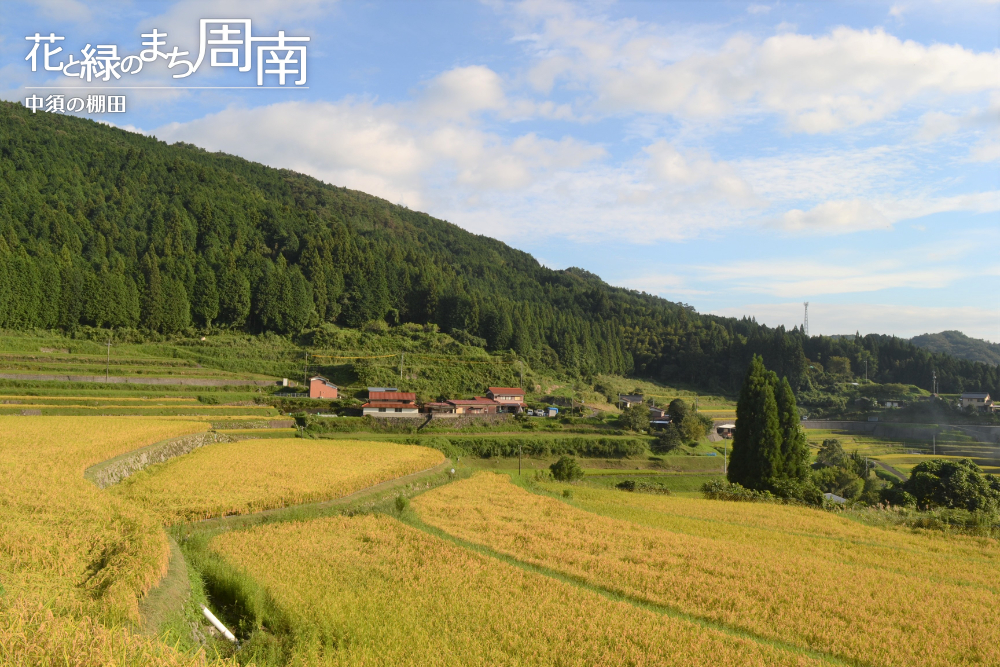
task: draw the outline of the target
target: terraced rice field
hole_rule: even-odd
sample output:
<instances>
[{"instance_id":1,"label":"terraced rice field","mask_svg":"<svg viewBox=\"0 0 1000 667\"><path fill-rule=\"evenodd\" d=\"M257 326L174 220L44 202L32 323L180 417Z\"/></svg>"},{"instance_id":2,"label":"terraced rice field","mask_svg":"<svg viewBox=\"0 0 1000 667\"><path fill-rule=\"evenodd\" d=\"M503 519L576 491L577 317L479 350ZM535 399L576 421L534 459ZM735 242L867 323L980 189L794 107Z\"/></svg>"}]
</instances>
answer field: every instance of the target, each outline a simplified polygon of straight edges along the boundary
<instances>
[{"instance_id":1,"label":"terraced rice field","mask_svg":"<svg viewBox=\"0 0 1000 667\"><path fill-rule=\"evenodd\" d=\"M825 663L797 652L610 600L596 593L503 563L431 536L388 517L370 515L271 525L244 532L225 533L213 539L212 548L263 586L277 604L293 638L288 665L714 665L809 665Z\"/></svg>"},{"instance_id":2,"label":"terraced rice field","mask_svg":"<svg viewBox=\"0 0 1000 667\"><path fill-rule=\"evenodd\" d=\"M378 483L432 467L443 461L443 454L436 449L390 443L343 440L315 440L287 438L250 440L212 445L150 468L109 489L112 495L156 512L166 522L193 521L236 514L247 514L268 509L337 498Z\"/></svg>"},{"instance_id":3,"label":"terraced rice field","mask_svg":"<svg viewBox=\"0 0 1000 667\"><path fill-rule=\"evenodd\" d=\"M574 489L580 508L515 487L506 476L482 473L427 493L413 501L422 520L457 537L626 596L843 659L884 666L1000 664L1000 626L982 610L997 608L1000 598L995 582L1000 574L1000 550L994 541L900 534L868 528L819 511L772 505L756 505L646 496L594 489Z\"/></svg>"},{"instance_id":4,"label":"terraced rice field","mask_svg":"<svg viewBox=\"0 0 1000 667\"><path fill-rule=\"evenodd\" d=\"M154 442L207 429L204 422L177 420L0 416L0 663L7 665L70 664L74 665L141 664L180 665L204 664L204 656L185 656L152 639L133 635L128 626L139 621L138 598L159 580L167 565L167 541L157 516L104 493L83 478L83 470L92 464Z\"/></svg>"}]
</instances>

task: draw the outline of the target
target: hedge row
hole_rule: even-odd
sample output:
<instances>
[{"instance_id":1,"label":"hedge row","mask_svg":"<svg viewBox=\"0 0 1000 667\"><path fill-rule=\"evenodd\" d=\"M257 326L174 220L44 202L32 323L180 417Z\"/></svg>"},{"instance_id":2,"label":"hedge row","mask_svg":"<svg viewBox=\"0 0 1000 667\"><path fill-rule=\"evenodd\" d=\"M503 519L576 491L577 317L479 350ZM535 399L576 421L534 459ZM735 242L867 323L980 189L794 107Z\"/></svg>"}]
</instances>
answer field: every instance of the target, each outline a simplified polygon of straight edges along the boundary
<instances>
[{"instance_id":1,"label":"hedge row","mask_svg":"<svg viewBox=\"0 0 1000 667\"><path fill-rule=\"evenodd\" d=\"M520 448L522 455L536 457L571 455L598 458L623 458L642 455L647 451L646 441L636 438L596 438L580 437L546 438L514 437L507 438L485 437L436 437L431 438L407 440L407 444L415 444L438 448L449 456L477 456L483 458L517 456Z\"/></svg>"}]
</instances>

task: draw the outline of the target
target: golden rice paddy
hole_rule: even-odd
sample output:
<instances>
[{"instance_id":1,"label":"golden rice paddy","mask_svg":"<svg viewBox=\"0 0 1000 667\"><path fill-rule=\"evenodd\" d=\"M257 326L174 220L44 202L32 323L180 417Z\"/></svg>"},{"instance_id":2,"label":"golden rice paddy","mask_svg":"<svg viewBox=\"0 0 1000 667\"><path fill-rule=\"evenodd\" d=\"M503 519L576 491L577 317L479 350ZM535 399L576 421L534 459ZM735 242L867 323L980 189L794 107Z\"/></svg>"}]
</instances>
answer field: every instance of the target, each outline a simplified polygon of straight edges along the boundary
<instances>
[{"instance_id":1,"label":"golden rice paddy","mask_svg":"<svg viewBox=\"0 0 1000 667\"><path fill-rule=\"evenodd\" d=\"M896 541L895 533L857 526L819 511L771 505L754 505L644 496L619 492L576 489L585 505L619 517L604 516L514 487L508 477L486 473L427 492L413 502L423 520L462 539L487 546L525 562L547 568L613 592L777 640L849 660L888 665L1000 664L1000 627L984 609L995 609L1000 602L995 582L1000 574L1000 550L992 540L930 538L923 542L911 535ZM732 512L745 518L726 521ZM941 572L942 568L978 571ZM610 501L624 496L626 503ZM691 518L683 510L693 508Z\"/></svg>"},{"instance_id":2,"label":"golden rice paddy","mask_svg":"<svg viewBox=\"0 0 1000 667\"><path fill-rule=\"evenodd\" d=\"M269 509L338 498L378 483L430 468L442 462L444 458L439 450L391 443L348 440L316 440L288 438L248 440L211 445L145 470L108 489L112 495L155 511L168 523L199 520L237 514L247 514Z\"/></svg>"}]
</instances>

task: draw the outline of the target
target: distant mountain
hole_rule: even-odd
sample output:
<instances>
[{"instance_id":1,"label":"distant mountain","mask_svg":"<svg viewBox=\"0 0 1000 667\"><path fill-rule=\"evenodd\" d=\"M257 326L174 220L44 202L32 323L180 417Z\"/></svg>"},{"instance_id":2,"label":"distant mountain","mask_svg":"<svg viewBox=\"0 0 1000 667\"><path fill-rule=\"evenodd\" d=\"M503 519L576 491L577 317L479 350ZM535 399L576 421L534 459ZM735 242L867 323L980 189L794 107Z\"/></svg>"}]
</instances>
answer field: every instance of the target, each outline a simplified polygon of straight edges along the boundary
<instances>
[{"instance_id":1,"label":"distant mountain","mask_svg":"<svg viewBox=\"0 0 1000 667\"><path fill-rule=\"evenodd\" d=\"M911 343L918 347L939 353L946 353L952 356L971 361L978 361L990 364L1000 364L1000 344L996 344L983 340L969 337L959 331L951 330L935 334L925 334L911 338Z\"/></svg>"}]
</instances>

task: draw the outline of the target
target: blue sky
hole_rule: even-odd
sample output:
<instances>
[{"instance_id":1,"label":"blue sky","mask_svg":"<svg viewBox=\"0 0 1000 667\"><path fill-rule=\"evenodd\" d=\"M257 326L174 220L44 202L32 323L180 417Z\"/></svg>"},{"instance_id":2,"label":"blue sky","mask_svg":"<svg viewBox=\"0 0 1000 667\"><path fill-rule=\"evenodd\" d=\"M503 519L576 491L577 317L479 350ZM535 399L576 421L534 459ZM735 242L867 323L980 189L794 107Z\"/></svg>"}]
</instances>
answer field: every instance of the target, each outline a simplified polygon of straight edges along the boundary
<instances>
[{"instance_id":1,"label":"blue sky","mask_svg":"<svg viewBox=\"0 0 1000 667\"><path fill-rule=\"evenodd\" d=\"M182 0L178 2L95 2L56 0L19 3L5 0L0 25L0 96L23 102L29 95L114 93L98 86L126 86L127 112L88 116L173 141L187 141L378 195L528 251L549 267L583 266L613 284L644 290L706 311L792 326L802 321L802 301L810 301L810 333L878 332L906 336L952 328L1000 343L1000 5L996 2L595 2L296 2L292 0ZM35 32L65 36L54 62L91 44L117 44L120 57L140 53L143 32L167 32L165 49L199 52L199 18L252 19L253 36L308 36L306 85L266 77L267 89L257 89L255 74L205 65L187 78L175 79L162 58L120 81L87 83L25 62Z\"/></svg>"}]
</instances>

